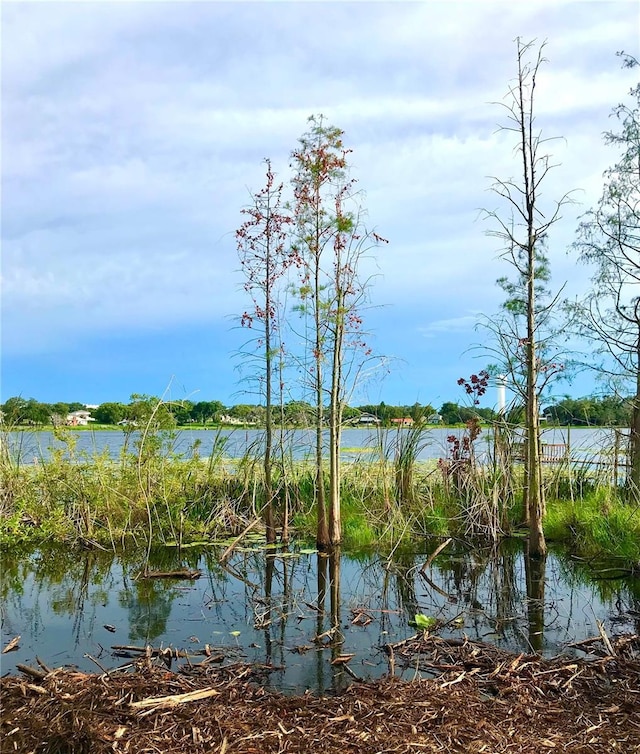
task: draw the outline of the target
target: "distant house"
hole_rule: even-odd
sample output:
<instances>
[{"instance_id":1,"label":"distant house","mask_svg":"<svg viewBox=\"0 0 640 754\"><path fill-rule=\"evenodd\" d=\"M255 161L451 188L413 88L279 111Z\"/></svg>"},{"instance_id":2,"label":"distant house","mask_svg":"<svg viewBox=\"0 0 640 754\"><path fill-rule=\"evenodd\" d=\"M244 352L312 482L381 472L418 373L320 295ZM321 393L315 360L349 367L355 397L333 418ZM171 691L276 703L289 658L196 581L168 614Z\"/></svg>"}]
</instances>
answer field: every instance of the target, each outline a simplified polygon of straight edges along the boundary
<instances>
[{"instance_id":1,"label":"distant house","mask_svg":"<svg viewBox=\"0 0 640 754\"><path fill-rule=\"evenodd\" d=\"M393 426L404 427L408 427L413 426L414 422L413 418L409 417L404 417L402 418L395 418L391 419L391 423Z\"/></svg>"},{"instance_id":2,"label":"distant house","mask_svg":"<svg viewBox=\"0 0 640 754\"><path fill-rule=\"evenodd\" d=\"M66 418L66 424L70 426L87 426L89 422L96 420L90 416L90 412L86 410L80 410L69 413Z\"/></svg>"},{"instance_id":3,"label":"distant house","mask_svg":"<svg viewBox=\"0 0 640 754\"><path fill-rule=\"evenodd\" d=\"M357 425L366 425L364 426L378 425L380 424L380 420L377 416L367 413L363 413L353 419L353 423Z\"/></svg>"},{"instance_id":4,"label":"distant house","mask_svg":"<svg viewBox=\"0 0 640 754\"><path fill-rule=\"evenodd\" d=\"M251 425L255 425L257 423L255 421L247 419L242 419L228 415L220 415L220 422L221 424L237 426Z\"/></svg>"},{"instance_id":5,"label":"distant house","mask_svg":"<svg viewBox=\"0 0 640 754\"><path fill-rule=\"evenodd\" d=\"M442 417L439 413L433 413L428 416L426 420L428 424L438 424L442 423Z\"/></svg>"}]
</instances>

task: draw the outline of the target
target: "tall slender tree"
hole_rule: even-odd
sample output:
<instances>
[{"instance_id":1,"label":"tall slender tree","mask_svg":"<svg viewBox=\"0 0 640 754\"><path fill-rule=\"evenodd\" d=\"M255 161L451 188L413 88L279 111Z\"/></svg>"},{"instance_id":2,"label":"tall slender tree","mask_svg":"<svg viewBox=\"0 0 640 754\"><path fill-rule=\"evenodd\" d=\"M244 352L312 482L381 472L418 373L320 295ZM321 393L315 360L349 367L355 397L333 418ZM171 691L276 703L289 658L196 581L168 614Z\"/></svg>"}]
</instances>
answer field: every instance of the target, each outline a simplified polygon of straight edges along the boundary
<instances>
[{"instance_id":1,"label":"tall slender tree","mask_svg":"<svg viewBox=\"0 0 640 754\"><path fill-rule=\"evenodd\" d=\"M251 342L259 357L258 379L262 396L265 401L265 442L263 463L265 496L264 507L264 517L267 541L272 544L276 539L274 515L274 494L272 473L273 437L273 388L274 374L278 365L277 357L282 345L277 341L279 316L278 284L294 258L287 245L288 227L293 220L284 210L282 204L283 183L276 183L271 161L266 159L266 179L264 187L253 195L252 204L241 211L247 218L236 232L236 241L242 269L245 279L244 288L252 300L252 308L244 312L241 318L242 325L257 331L257 337Z\"/></svg>"},{"instance_id":2,"label":"tall slender tree","mask_svg":"<svg viewBox=\"0 0 640 754\"><path fill-rule=\"evenodd\" d=\"M616 389L632 390L632 407L630 429L630 461L626 488L633 499L640 499L640 83L630 90L631 104L620 104L612 112L619 124L619 131L609 131L604 134L605 143L620 149L618 161L605 172L603 190L598 205L582 218L575 247L581 260L594 266L593 287L587 298L576 306L580 314L581 332L589 338L606 358L598 367L602 374L610 379ZM625 68L638 68L638 60L620 52Z\"/></svg>"},{"instance_id":3,"label":"tall slender tree","mask_svg":"<svg viewBox=\"0 0 640 754\"><path fill-rule=\"evenodd\" d=\"M545 507L540 451L539 399L542 381L546 381L548 375L541 370L540 324L554 302L543 301L547 292L545 286L550 276L545 244L550 227L559 220L561 209L568 196L545 207L541 205L540 193L542 184L555 166L545 148L550 139L544 138L535 126L534 107L538 75L543 62L544 43L536 48L535 42L524 43L517 38L517 76L509 88L504 102L500 103L506 112L506 122L500 129L514 134L520 174L518 179L493 177L492 191L502 200L503 208L485 212L496 226L488 234L499 239L503 246L500 256L511 265L515 274L511 279L505 276L497 282L508 293L504 308L511 316L509 330L498 328L498 334L510 360L505 371L515 375L514 363L522 364L525 411L525 451L524 500L528 517L530 553L542 556L547 550L542 525Z\"/></svg>"},{"instance_id":4,"label":"tall slender tree","mask_svg":"<svg viewBox=\"0 0 640 754\"><path fill-rule=\"evenodd\" d=\"M299 146L292 154L294 205L297 238L295 247L301 262L301 278L298 290L302 308L312 322L308 345L311 356L309 372L314 400L316 425L315 460L317 506L317 543L323 547L339 543L341 539L340 494L340 442L343 413L349 388L357 371L355 354L369 356L362 334L362 308L367 296L368 282L360 277L360 263L372 246L385 240L364 228L354 180L349 177L347 157L350 151L343 145L343 132L334 126L326 125L322 115L309 118L309 129L299 140ZM326 426L329 431L329 510L327 515L323 461L323 437ZM325 400L329 405L325 417Z\"/></svg>"}]
</instances>

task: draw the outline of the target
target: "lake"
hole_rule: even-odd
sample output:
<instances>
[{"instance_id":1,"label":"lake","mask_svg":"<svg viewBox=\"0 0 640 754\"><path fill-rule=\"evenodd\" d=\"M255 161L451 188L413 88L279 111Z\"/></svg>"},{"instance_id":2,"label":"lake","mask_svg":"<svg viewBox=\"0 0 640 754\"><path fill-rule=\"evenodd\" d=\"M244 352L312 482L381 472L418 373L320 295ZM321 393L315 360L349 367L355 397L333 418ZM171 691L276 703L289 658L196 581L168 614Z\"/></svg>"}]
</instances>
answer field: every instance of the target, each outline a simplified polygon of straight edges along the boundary
<instances>
[{"instance_id":1,"label":"lake","mask_svg":"<svg viewBox=\"0 0 640 754\"><path fill-rule=\"evenodd\" d=\"M263 444L263 430L251 429L190 430L182 428L167 443L167 449L188 458L195 452L205 458L213 452L220 452L228 458L241 458L245 453L258 454ZM600 452L613 448L615 430L608 428L548 428L543 431L542 442L552 444L569 444L573 460L587 461L596 457ZM342 433L342 456L344 460L369 460L373 457L379 458L381 450L392 459L398 441L407 430L383 430L348 428ZM107 453L114 458L118 456L127 438L131 448L140 435L136 432L129 435L119 430L85 430L68 432L75 442L75 454ZM9 445L14 455L26 463L31 463L36 459L49 459L52 448L64 448L65 444L48 431L21 431L8 433ZM462 436L463 429L436 427L423 431L417 460L433 460L447 455L447 436ZM297 460L310 456L315 442L315 434L313 429L286 430L284 437L287 449ZM485 428L474 446L481 460L492 442L492 432Z\"/></svg>"},{"instance_id":2,"label":"lake","mask_svg":"<svg viewBox=\"0 0 640 754\"><path fill-rule=\"evenodd\" d=\"M355 676L368 679L388 672L385 644L401 641L417 632L409 623L419 613L439 620L441 635L483 640L517 652L539 651L548 656L562 651L580 656L580 651L569 646L572 642L598 635L597 621L602 621L608 634L640 631L640 579L623 574L614 563L593 571L584 563L552 550L542 568L524 557L522 544L509 541L495 552L472 550L454 541L424 570L427 552L345 553L327 557L299 544L269 557L257 537L246 540L224 567L218 561L224 545L183 549L160 547L150 553L149 568L166 571L181 567L201 569L202 577L194 581L140 578L146 559L143 551L118 554L53 547L2 555L0 622L3 648L14 636L21 635L19 650L0 656L2 673L14 672L16 662L35 666L37 654L48 666L73 665L92 672L130 662L111 647L121 645L172 647L198 653L191 662L203 660L205 648L220 662L246 661L274 666L268 683L287 692L339 690ZM343 666L330 664L339 654L353 654L348 673ZM396 673L411 678L416 669L396 667Z\"/></svg>"}]
</instances>

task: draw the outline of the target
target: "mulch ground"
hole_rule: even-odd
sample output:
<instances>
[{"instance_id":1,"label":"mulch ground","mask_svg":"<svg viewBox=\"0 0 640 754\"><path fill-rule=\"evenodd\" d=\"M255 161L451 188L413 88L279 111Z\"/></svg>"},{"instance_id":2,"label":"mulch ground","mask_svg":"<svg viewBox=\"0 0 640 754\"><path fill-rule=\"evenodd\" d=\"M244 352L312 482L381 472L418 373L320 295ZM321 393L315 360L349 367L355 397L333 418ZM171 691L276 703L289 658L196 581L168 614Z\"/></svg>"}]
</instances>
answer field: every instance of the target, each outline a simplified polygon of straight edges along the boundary
<instances>
[{"instance_id":1,"label":"mulch ground","mask_svg":"<svg viewBox=\"0 0 640 754\"><path fill-rule=\"evenodd\" d=\"M437 675L433 679L404 681L392 676L382 680L354 684L338 696L288 696L264 688L264 668L241 664L213 668L209 663L187 664L174 673L157 665L151 655L134 663L134 669L93 675L67 669L26 669L25 676L1 678L1 752L68 753L137 752L207 754L294 752L387 753L456 752L474 754L565 752L585 754L637 754L640 750L640 636L582 642L585 659L558 658L550 660L524 655L516 656L481 643L422 635L388 648L391 672L406 664Z\"/></svg>"}]
</instances>

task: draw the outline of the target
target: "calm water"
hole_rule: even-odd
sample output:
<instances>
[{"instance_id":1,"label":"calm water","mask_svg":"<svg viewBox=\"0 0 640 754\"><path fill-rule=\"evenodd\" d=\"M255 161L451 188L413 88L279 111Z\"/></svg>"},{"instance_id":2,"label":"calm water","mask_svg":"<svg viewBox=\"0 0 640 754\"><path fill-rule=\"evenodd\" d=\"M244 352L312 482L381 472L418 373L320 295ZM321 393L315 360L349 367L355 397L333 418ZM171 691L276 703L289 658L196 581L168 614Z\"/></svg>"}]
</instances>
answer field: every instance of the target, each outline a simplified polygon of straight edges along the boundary
<instances>
[{"instance_id":1,"label":"calm water","mask_svg":"<svg viewBox=\"0 0 640 754\"><path fill-rule=\"evenodd\" d=\"M262 445L263 431L253 429L197 430L182 429L172 438L167 440L165 450L190 458L195 451L202 457L207 457L213 452L232 458L242 457L246 453L257 453ZM406 430L345 429L342 436L342 455L345 460L369 460L373 457L379 458L381 450L393 459L394 451ZM588 459L605 449L613 448L615 430L598 428L545 429L542 442L569 444L573 459ZM75 445L74 452L79 455L105 452L115 459L126 443L133 451L138 432L128 436L120 430L87 431L70 432ZM38 432L24 431L9 433L9 442L15 456L20 458L22 462L31 463L36 459L50 458L52 448L64 449L66 445L47 431ZM441 458L447 455L447 435L460 436L463 431L437 427L423 432L418 459L425 460ZM285 444L294 457L299 459L310 455L313 451L315 435L313 430L289 430L285 436ZM492 442L491 432L485 428L476 443L476 450L480 458Z\"/></svg>"},{"instance_id":2,"label":"calm water","mask_svg":"<svg viewBox=\"0 0 640 754\"><path fill-rule=\"evenodd\" d=\"M99 668L85 655L90 654L108 669L128 661L114 654L113 645L168 646L196 652L207 644L227 662L244 660L276 666L269 683L286 691L338 689L351 678L330 660L340 653L355 654L349 668L360 678L379 676L387 671L387 658L381 646L415 634L408 622L419 612L447 622L457 617L463 625L445 627L441 634L485 640L516 651L536 649L548 655L570 650L566 644L598 634L596 620L603 621L608 634L640 630L640 579L622 578L616 570L593 572L583 564L551 552L541 573L534 572L516 543L501 549L495 556L450 545L423 574L419 572L426 559L425 553L409 553L325 556L297 547L269 558L256 540L234 554L226 571L217 561L223 547L183 550L181 556L173 547L153 551L149 566L160 571L185 566L203 570L198 581L138 578L144 563L144 552L117 556L102 552L73 553L67 549L37 550L17 556L2 555L0 620L3 646L16 635L21 635L20 650L0 656L2 673L13 672L16 662L34 665L36 654L52 667L67 664L94 671ZM333 645L325 632L336 626ZM415 670L406 667L404 677L412 677Z\"/></svg>"}]
</instances>

